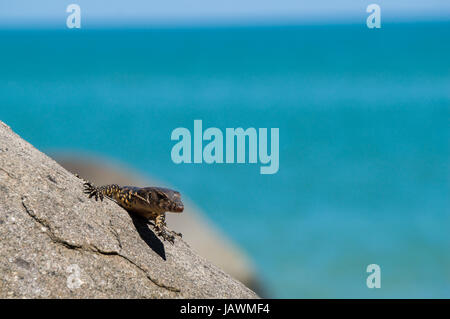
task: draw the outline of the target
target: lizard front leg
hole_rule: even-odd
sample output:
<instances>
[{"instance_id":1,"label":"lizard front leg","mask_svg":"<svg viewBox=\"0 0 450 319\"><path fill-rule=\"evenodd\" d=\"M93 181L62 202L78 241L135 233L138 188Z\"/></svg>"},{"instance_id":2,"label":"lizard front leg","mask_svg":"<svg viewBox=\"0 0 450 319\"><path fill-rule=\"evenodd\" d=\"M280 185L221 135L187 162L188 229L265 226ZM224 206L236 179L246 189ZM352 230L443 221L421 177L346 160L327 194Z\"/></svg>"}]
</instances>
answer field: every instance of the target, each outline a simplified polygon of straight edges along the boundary
<instances>
[{"instance_id":1,"label":"lizard front leg","mask_svg":"<svg viewBox=\"0 0 450 319\"><path fill-rule=\"evenodd\" d=\"M158 235L162 236L164 240L167 240L173 244L175 239L174 235L183 236L179 233L169 230L166 225L165 218L165 214L161 214L156 217L155 222L155 226Z\"/></svg>"}]
</instances>

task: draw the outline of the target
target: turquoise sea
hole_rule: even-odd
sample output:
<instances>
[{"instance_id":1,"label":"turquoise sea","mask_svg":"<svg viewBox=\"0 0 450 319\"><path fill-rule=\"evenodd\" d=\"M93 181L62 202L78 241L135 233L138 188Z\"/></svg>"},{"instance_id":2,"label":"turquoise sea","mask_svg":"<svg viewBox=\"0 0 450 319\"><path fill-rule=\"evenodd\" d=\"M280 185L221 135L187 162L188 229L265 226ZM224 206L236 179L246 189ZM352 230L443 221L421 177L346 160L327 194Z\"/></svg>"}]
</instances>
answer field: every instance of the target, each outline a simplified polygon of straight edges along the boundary
<instances>
[{"instance_id":1,"label":"turquoise sea","mask_svg":"<svg viewBox=\"0 0 450 319\"><path fill-rule=\"evenodd\" d=\"M450 125L450 23L444 23L384 24L380 30L370 30L364 25L162 28L115 30L0 30L0 118L24 138L46 153L61 150L107 156L168 183L190 198L251 256L270 296L289 298L392 298L450 298ZM173 164L170 155L174 142L170 140L171 131L179 126L193 130L194 119L202 119L204 128L280 128L280 170L274 175L259 175L259 164ZM368 289L366 285L366 266L374 263L381 266L381 289Z\"/></svg>"}]
</instances>

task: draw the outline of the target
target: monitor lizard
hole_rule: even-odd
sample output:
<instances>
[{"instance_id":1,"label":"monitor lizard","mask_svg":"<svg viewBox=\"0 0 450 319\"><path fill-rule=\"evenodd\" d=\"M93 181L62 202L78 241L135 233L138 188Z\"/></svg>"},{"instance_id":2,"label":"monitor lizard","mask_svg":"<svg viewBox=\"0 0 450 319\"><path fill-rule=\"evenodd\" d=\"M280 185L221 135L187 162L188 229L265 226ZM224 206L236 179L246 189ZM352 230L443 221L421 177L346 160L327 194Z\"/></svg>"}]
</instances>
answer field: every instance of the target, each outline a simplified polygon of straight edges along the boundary
<instances>
[{"instance_id":1,"label":"monitor lizard","mask_svg":"<svg viewBox=\"0 0 450 319\"><path fill-rule=\"evenodd\" d=\"M141 216L154 225L158 235L167 240L173 244L175 239L174 235L181 237L183 234L169 230L166 225L165 218L165 213L168 212L180 213L184 211L184 206L181 200L181 196L179 192L171 189L158 187L145 187L121 186L114 184L106 185L98 187L94 186L91 182L84 180L84 192L90 198L94 197L97 202L99 198L102 202L104 197L110 199L129 212L135 213Z\"/></svg>"}]
</instances>

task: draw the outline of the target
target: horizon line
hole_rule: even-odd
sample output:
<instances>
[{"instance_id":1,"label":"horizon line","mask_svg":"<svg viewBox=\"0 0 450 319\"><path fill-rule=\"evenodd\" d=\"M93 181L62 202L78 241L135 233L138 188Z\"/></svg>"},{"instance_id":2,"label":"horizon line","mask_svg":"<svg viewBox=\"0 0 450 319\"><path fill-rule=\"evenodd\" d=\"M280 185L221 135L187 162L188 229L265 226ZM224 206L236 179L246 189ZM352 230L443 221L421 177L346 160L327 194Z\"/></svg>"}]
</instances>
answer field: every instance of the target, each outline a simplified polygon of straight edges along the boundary
<instances>
[{"instance_id":1,"label":"horizon line","mask_svg":"<svg viewBox=\"0 0 450 319\"><path fill-rule=\"evenodd\" d=\"M322 17L305 19L295 18L288 19L284 18L264 19L199 19L153 19L152 21L144 20L115 20L113 24L109 19L96 19L89 22L83 22L87 19L82 20L81 25L81 29L137 29L166 28L170 29L177 28L216 28L239 27L266 27L311 26L350 25L366 25L366 18L357 17L359 18L351 17L340 18L332 17ZM42 21L42 19L36 19L22 22L4 20L0 21L0 29L46 29L67 29L66 23L65 19L58 20L54 19L50 21ZM450 19L445 15L433 16L409 17L404 16L393 19L386 18L382 20L382 25L386 24L390 25L399 24L449 23Z\"/></svg>"}]
</instances>

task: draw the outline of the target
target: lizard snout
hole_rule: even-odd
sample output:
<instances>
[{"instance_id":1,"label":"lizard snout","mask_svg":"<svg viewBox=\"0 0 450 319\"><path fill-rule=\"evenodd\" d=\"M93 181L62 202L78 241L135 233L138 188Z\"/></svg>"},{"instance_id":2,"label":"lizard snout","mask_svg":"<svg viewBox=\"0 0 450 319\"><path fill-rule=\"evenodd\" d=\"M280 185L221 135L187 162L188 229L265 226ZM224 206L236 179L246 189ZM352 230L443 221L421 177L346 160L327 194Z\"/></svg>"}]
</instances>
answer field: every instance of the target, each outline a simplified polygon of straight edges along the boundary
<instances>
[{"instance_id":1,"label":"lizard snout","mask_svg":"<svg viewBox=\"0 0 450 319\"><path fill-rule=\"evenodd\" d=\"M178 204L174 206L173 211L174 212L180 213L183 212L184 208L184 205L182 204Z\"/></svg>"}]
</instances>

